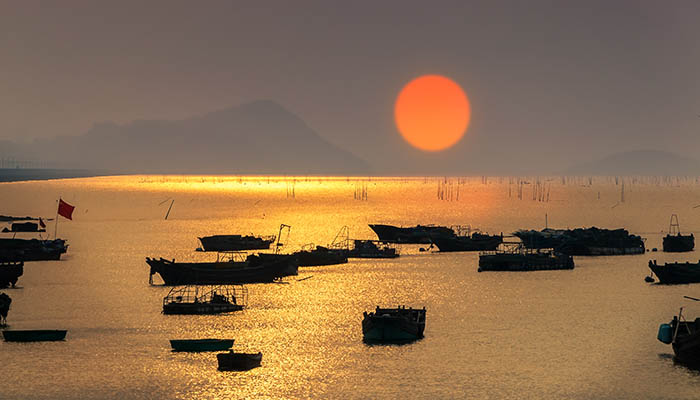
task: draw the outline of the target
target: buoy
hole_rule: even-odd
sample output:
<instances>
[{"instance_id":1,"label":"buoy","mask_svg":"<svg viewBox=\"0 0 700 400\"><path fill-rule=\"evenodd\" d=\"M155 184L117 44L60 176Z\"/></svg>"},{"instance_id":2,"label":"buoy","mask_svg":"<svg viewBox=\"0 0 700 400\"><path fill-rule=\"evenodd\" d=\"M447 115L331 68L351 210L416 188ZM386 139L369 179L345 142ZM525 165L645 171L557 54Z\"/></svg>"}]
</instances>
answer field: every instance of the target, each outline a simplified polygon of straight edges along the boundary
<instances>
[{"instance_id":1,"label":"buoy","mask_svg":"<svg viewBox=\"0 0 700 400\"><path fill-rule=\"evenodd\" d=\"M652 252L656 252L659 250L656 248L652 248Z\"/></svg>"}]
</instances>

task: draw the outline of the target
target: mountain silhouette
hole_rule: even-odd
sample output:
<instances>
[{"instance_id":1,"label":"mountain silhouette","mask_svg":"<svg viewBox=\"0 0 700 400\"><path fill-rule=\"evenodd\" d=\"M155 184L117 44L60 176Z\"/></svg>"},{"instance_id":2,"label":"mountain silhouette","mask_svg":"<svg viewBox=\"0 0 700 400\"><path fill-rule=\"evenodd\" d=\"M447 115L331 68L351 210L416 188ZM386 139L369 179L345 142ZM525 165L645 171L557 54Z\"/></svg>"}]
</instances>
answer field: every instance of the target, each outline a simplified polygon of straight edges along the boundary
<instances>
[{"instance_id":1,"label":"mountain silhouette","mask_svg":"<svg viewBox=\"0 0 700 400\"><path fill-rule=\"evenodd\" d=\"M132 173L243 174L367 174L370 168L365 161L323 139L301 119L273 101L261 100L182 120L169 121L141 120L123 125L108 123L95 124L85 135L35 140L31 145L8 142L2 143L17 158L40 160L70 168L101 169Z\"/></svg>"},{"instance_id":2,"label":"mountain silhouette","mask_svg":"<svg viewBox=\"0 0 700 400\"><path fill-rule=\"evenodd\" d=\"M666 176L700 176L700 161L668 152L652 150L633 151L617 153L592 162L583 163L570 167L564 174L571 175L617 175Z\"/></svg>"}]
</instances>

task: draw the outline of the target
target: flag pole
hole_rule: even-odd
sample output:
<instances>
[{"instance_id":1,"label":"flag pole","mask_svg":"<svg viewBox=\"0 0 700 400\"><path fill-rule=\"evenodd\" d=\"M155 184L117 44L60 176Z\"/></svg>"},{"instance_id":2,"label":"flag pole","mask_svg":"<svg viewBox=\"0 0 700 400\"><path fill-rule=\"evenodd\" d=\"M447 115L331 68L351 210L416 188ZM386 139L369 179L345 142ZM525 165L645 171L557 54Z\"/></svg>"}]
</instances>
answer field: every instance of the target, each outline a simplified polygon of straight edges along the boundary
<instances>
[{"instance_id":1,"label":"flag pole","mask_svg":"<svg viewBox=\"0 0 700 400\"><path fill-rule=\"evenodd\" d=\"M57 234L58 216L58 206L59 202L57 202L56 209L55 226L54 239L56 239ZM59 196L59 200L60 202L60 198Z\"/></svg>"}]
</instances>

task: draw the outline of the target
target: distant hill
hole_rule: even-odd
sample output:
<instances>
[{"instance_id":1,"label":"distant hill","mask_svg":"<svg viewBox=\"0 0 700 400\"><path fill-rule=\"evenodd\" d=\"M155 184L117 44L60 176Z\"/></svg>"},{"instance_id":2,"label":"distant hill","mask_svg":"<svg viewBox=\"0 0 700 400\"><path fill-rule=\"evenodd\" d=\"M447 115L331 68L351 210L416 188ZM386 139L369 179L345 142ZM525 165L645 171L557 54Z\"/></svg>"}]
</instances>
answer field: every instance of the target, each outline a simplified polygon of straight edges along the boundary
<instances>
[{"instance_id":1,"label":"distant hill","mask_svg":"<svg viewBox=\"0 0 700 400\"><path fill-rule=\"evenodd\" d=\"M668 152L651 150L636 151L617 153L595 161L576 165L568 169L564 174L571 175L629 175L656 176L700 176L700 161Z\"/></svg>"},{"instance_id":2,"label":"distant hill","mask_svg":"<svg viewBox=\"0 0 700 400\"><path fill-rule=\"evenodd\" d=\"M72 137L57 137L50 139L36 139L32 145L4 142L3 146L11 151L14 158L40 160L69 168L90 169L103 169L134 173L241 174L368 174L370 169L366 162L326 141L298 117L273 101L258 101L183 120L171 121L136 121L123 125L108 123L96 124L84 135Z\"/></svg>"}]
</instances>

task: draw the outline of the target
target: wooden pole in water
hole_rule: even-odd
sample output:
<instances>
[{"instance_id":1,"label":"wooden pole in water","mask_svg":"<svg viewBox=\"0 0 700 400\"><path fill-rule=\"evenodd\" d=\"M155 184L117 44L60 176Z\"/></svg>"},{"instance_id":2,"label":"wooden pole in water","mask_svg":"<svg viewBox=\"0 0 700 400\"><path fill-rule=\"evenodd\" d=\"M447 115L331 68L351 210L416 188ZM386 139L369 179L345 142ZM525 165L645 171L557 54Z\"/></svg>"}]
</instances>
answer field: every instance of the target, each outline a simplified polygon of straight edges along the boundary
<instances>
[{"instance_id":1,"label":"wooden pole in water","mask_svg":"<svg viewBox=\"0 0 700 400\"><path fill-rule=\"evenodd\" d=\"M173 199L165 216L165 220L167 220L170 212L174 203L174 199Z\"/></svg>"},{"instance_id":2,"label":"wooden pole in water","mask_svg":"<svg viewBox=\"0 0 700 400\"><path fill-rule=\"evenodd\" d=\"M56 202L56 209L55 226L54 239L56 239L57 235L58 216L58 205L60 200L60 196L59 198L59 201Z\"/></svg>"}]
</instances>

